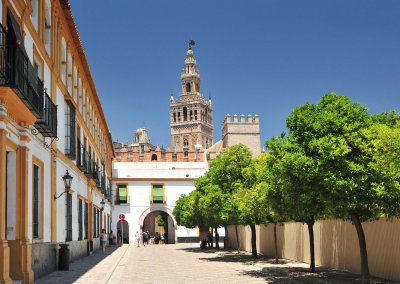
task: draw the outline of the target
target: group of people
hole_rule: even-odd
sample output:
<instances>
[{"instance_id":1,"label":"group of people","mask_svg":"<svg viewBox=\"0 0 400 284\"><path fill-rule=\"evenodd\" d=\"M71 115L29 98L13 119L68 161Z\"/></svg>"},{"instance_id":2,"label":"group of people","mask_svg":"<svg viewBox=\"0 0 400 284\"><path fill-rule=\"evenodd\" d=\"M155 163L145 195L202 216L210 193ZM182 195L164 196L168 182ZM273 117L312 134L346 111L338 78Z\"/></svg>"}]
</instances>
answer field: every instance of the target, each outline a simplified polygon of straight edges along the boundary
<instances>
[{"instance_id":1,"label":"group of people","mask_svg":"<svg viewBox=\"0 0 400 284\"><path fill-rule=\"evenodd\" d=\"M105 254L105 250L108 244L109 246L114 245L122 246L122 235L119 229L116 236L114 235L112 229L109 234L107 234L105 229L102 229L102 232L100 236L100 244L102 248L103 254Z\"/></svg>"},{"instance_id":2,"label":"group of people","mask_svg":"<svg viewBox=\"0 0 400 284\"><path fill-rule=\"evenodd\" d=\"M158 232L155 233L154 237L151 236L149 232L150 231L143 231L143 233L141 234L137 231L136 230L135 238L138 248L140 245L140 240L142 240L143 247L144 246L150 244L148 243L155 244L159 244L160 242L161 241L165 243L165 244L168 243L168 236L166 232L161 236L162 235Z\"/></svg>"}]
</instances>

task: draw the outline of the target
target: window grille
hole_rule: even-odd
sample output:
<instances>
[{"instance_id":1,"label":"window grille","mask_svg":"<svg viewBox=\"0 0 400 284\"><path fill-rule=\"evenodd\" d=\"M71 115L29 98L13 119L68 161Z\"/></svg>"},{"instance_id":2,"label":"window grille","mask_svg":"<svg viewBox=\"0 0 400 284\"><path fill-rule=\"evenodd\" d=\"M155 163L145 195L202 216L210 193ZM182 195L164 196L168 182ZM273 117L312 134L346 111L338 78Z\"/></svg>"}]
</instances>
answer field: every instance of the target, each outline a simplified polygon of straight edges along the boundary
<instances>
[{"instance_id":1,"label":"window grille","mask_svg":"<svg viewBox=\"0 0 400 284\"><path fill-rule=\"evenodd\" d=\"M73 160L77 159L76 158L76 133L75 135L76 129L75 131L76 125L76 113L75 108L73 104L69 99L67 102L66 100L65 119L65 154Z\"/></svg>"},{"instance_id":2,"label":"window grille","mask_svg":"<svg viewBox=\"0 0 400 284\"><path fill-rule=\"evenodd\" d=\"M66 241L72 241L72 196L71 194L67 194L66 197Z\"/></svg>"},{"instance_id":3,"label":"window grille","mask_svg":"<svg viewBox=\"0 0 400 284\"><path fill-rule=\"evenodd\" d=\"M39 167L36 165L34 165L33 174L34 175L33 180L33 238L39 238Z\"/></svg>"},{"instance_id":4,"label":"window grille","mask_svg":"<svg viewBox=\"0 0 400 284\"><path fill-rule=\"evenodd\" d=\"M87 239L88 239L88 213L89 215L88 208L88 203L85 202L85 206L84 225L85 234L84 238Z\"/></svg>"},{"instance_id":5,"label":"window grille","mask_svg":"<svg viewBox=\"0 0 400 284\"><path fill-rule=\"evenodd\" d=\"M78 206L78 221L79 231L79 235L78 240L82 240L83 238L83 233L82 220L83 216L82 212L83 208L82 207L83 203L81 199L79 199Z\"/></svg>"}]
</instances>

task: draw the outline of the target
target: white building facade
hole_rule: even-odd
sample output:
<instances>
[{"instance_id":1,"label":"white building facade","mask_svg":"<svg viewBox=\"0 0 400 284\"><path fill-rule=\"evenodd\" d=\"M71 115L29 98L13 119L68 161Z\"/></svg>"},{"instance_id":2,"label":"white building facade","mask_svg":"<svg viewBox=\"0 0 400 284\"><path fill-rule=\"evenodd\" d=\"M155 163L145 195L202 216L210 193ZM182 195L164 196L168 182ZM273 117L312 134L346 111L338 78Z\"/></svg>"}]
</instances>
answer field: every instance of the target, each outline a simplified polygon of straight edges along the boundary
<instances>
[{"instance_id":1,"label":"white building facade","mask_svg":"<svg viewBox=\"0 0 400 284\"><path fill-rule=\"evenodd\" d=\"M208 168L207 162L113 162L113 187L115 190L115 203L113 211L112 228L115 233L118 229L123 232L124 242L133 242L136 231L141 232L148 231L152 237L157 231L162 235L167 232L167 238L166 242L171 243L193 241L197 241L199 236L199 229L189 229L182 226L178 226L172 212L179 197L183 194L188 194L195 189L194 181L205 173ZM165 221L165 226L159 226L155 220L160 215ZM125 222L121 222L118 217L123 214L125 218Z\"/></svg>"}]
</instances>

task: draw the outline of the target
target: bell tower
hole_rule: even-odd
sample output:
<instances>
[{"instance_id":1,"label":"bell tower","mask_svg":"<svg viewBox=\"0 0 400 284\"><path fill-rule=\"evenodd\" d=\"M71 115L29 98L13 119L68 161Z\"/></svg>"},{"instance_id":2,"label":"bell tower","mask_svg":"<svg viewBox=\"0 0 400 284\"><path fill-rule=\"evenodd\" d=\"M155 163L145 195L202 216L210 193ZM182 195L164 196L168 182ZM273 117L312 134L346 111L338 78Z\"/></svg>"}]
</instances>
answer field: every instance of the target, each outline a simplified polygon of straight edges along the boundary
<instances>
[{"instance_id":1,"label":"bell tower","mask_svg":"<svg viewBox=\"0 0 400 284\"><path fill-rule=\"evenodd\" d=\"M211 97L207 100L200 94L200 85L201 79L192 48L196 42L190 39L188 49L186 53L186 57L181 75L181 82L182 86L179 99L175 99L171 94L170 103L170 116L171 138L171 146L174 151L194 151L199 148L208 149L213 143L213 127L212 104Z\"/></svg>"}]
</instances>

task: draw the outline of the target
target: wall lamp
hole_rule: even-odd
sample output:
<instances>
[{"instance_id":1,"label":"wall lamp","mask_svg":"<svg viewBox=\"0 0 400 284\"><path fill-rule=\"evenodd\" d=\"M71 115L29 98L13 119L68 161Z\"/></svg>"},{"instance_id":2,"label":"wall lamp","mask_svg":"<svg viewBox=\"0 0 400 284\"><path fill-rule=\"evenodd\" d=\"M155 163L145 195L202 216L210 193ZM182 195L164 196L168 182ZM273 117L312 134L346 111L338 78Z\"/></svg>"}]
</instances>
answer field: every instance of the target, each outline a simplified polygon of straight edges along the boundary
<instances>
[{"instance_id":1,"label":"wall lamp","mask_svg":"<svg viewBox=\"0 0 400 284\"><path fill-rule=\"evenodd\" d=\"M54 199L55 200L61 197L64 193L68 193L71 187L73 177L69 174L68 170L66 170L66 173L62 178L64 182L65 190L61 194L57 196L55 192Z\"/></svg>"},{"instance_id":2,"label":"wall lamp","mask_svg":"<svg viewBox=\"0 0 400 284\"><path fill-rule=\"evenodd\" d=\"M101 210L104 210L105 204L105 202L103 198L101 202L100 201L101 206Z\"/></svg>"}]
</instances>

